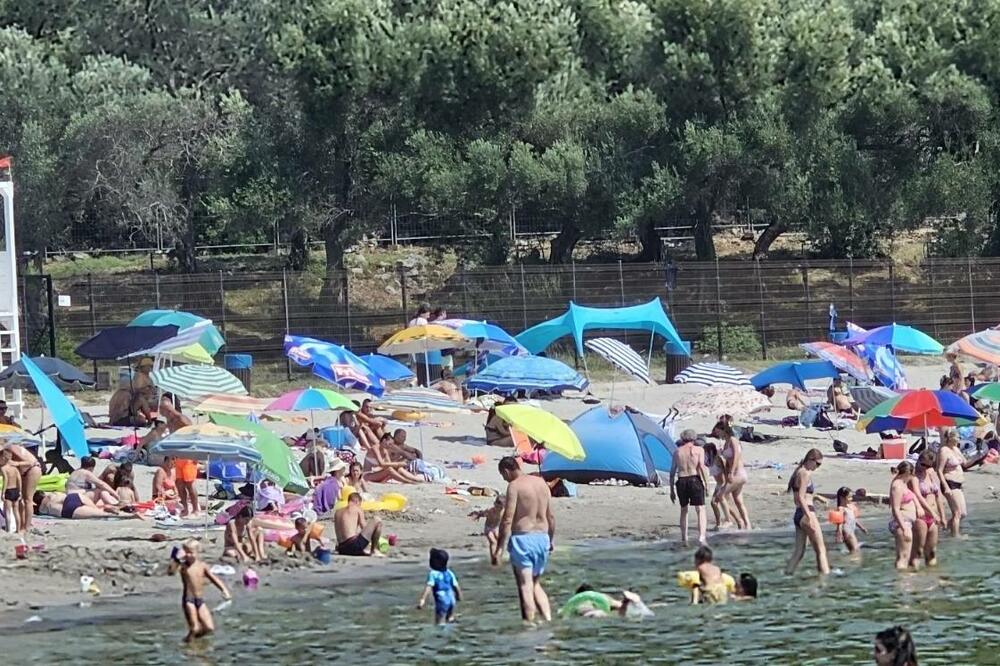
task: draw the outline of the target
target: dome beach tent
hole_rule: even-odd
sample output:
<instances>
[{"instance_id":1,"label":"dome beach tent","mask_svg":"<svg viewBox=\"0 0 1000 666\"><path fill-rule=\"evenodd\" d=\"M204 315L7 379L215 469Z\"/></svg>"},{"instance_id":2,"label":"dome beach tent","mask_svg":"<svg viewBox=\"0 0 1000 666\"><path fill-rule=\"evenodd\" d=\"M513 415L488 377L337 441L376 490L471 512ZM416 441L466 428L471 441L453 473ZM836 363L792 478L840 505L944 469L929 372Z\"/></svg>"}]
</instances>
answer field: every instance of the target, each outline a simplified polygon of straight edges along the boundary
<instances>
[{"instance_id":1,"label":"dome beach tent","mask_svg":"<svg viewBox=\"0 0 1000 666\"><path fill-rule=\"evenodd\" d=\"M641 413L627 411L612 413L604 406L597 406L575 418L570 424L583 446L586 456L583 460L573 461L551 451L545 457L541 465L541 476L547 480L558 478L577 483L588 483L595 480L620 479L636 485L661 485L659 472L669 473L676 447L669 435L657 424Z\"/></svg>"}]
</instances>

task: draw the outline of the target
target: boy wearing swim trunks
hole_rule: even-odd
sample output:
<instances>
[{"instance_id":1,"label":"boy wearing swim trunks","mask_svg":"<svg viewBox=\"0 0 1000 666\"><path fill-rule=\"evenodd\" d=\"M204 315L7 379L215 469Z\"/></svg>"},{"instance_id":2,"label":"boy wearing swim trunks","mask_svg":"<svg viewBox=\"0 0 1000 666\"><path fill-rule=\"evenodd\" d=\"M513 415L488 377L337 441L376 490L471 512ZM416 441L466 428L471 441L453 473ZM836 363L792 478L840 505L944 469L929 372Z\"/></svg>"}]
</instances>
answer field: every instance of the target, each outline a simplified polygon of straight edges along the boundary
<instances>
[{"instance_id":1,"label":"boy wearing swim trunks","mask_svg":"<svg viewBox=\"0 0 1000 666\"><path fill-rule=\"evenodd\" d=\"M12 454L4 448L0 453L0 473L3 477L4 482L3 499L3 508L8 532L12 533L16 531L17 525L17 517L21 515L21 505L22 501L21 492L21 475L19 469L12 464Z\"/></svg>"},{"instance_id":2,"label":"boy wearing swim trunks","mask_svg":"<svg viewBox=\"0 0 1000 666\"><path fill-rule=\"evenodd\" d=\"M457 602L461 600L461 590L456 577L448 567L449 556L447 552L433 547L430 551L430 568L425 587L417 605L418 610L423 608L429 595L433 594L435 602L435 624L442 624L454 622L455 618L455 609Z\"/></svg>"},{"instance_id":3,"label":"boy wearing swim trunks","mask_svg":"<svg viewBox=\"0 0 1000 666\"><path fill-rule=\"evenodd\" d=\"M225 600L231 600L231 594L221 579L211 572L206 564L198 559L199 543L192 538L183 543L181 550L175 547L171 555L172 560L167 571L171 575L179 570L182 581L182 607L189 630L185 640L187 642L214 632L214 622L210 610L206 604L203 595L206 580L218 588Z\"/></svg>"},{"instance_id":4,"label":"boy wearing swim trunks","mask_svg":"<svg viewBox=\"0 0 1000 666\"><path fill-rule=\"evenodd\" d=\"M335 511L334 518L334 523L337 540L336 549L339 555L354 556L361 556L365 555L377 557L385 556L377 548L381 535L381 521L377 519L366 521L364 513L361 507L362 499L360 494L356 492L349 495L347 506Z\"/></svg>"}]
</instances>

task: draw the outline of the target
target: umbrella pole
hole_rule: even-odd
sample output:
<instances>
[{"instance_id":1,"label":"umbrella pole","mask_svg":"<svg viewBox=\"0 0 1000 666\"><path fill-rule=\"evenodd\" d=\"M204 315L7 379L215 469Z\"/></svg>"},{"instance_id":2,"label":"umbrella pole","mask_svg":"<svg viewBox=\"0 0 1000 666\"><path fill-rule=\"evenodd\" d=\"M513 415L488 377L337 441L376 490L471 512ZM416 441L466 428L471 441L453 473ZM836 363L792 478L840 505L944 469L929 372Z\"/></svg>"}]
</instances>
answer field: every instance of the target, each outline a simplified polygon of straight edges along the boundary
<instances>
[{"instance_id":1,"label":"umbrella pole","mask_svg":"<svg viewBox=\"0 0 1000 666\"><path fill-rule=\"evenodd\" d=\"M313 465L312 468L314 473L318 471L317 448L318 442L318 438L314 438L311 440L312 448ZM311 437L314 433L315 428L314 417L314 409L309 409L311 426L309 435L307 437L307 442L309 442Z\"/></svg>"},{"instance_id":2,"label":"umbrella pole","mask_svg":"<svg viewBox=\"0 0 1000 666\"><path fill-rule=\"evenodd\" d=\"M614 405L614 393L615 389L617 372L617 368L612 364L614 368L613 371L611 391L609 401L609 405L612 409Z\"/></svg>"},{"instance_id":3,"label":"umbrella pole","mask_svg":"<svg viewBox=\"0 0 1000 666\"><path fill-rule=\"evenodd\" d=\"M203 508L205 513L204 532L206 540L208 536L209 522L209 497L210 475L210 455L206 459L206 470L205 493L205 504Z\"/></svg>"}]
</instances>

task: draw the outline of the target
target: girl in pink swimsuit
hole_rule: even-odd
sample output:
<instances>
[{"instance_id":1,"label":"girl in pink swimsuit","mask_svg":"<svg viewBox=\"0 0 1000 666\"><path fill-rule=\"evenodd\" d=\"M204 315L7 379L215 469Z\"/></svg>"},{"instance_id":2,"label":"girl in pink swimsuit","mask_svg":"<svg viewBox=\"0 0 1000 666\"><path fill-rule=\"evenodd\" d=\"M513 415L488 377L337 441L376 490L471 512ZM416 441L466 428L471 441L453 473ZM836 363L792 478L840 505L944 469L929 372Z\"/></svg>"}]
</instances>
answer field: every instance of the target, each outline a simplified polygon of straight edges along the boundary
<instances>
[{"instance_id":1,"label":"girl in pink swimsuit","mask_svg":"<svg viewBox=\"0 0 1000 666\"><path fill-rule=\"evenodd\" d=\"M917 561L922 555L927 566L937 565L936 551L939 535L939 528L944 526L944 500L940 480L936 468L936 454L929 450L924 450L918 458L915 473L915 484L911 484L911 491L915 486L919 494L924 512L923 518L914 524L914 538L910 562L911 566L917 567Z\"/></svg>"},{"instance_id":2,"label":"girl in pink swimsuit","mask_svg":"<svg viewBox=\"0 0 1000 666\"><path fill-rule=\"evenodd\" d=\"M903 461L897 465L896 474L890 486L890 501L892 514L888 524L889 531L894 535L897 555L896 562L896 568L903 571L909 567L913 541L913 525L915 521L922 517L923 512L917 500L918 493L913 492L910 488L911 481L915 480L913 464Z\"/></svg>"}]
</instances>

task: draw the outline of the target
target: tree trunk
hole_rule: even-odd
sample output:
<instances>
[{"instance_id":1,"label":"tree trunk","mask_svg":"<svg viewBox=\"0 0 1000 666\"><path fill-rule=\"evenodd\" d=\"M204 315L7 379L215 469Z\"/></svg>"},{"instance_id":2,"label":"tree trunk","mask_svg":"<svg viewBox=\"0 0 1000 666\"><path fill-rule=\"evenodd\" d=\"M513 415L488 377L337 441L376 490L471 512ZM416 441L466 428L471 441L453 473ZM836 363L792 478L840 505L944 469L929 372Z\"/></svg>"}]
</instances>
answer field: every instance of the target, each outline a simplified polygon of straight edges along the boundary
<instances>
[{"instance_id":1,"label":"tree trunk","mask_svg":"<svg viewBox=\"0 0 1000 666\"><path fill-rule=\"evenodd\" d=\"M658 262L662 260L663 256L661 239L655 228L655 220L646 220L641 225L639 231L639 238L641 245L640 253L636 256L636 261L641 262Z\"/></svg>"},{"instance_id":2,"label":"tree trunk","mask_svg":"<svg viewBox=\"0 0 1000 666\"><path fill-rule=\"evenodd\" d=\"M550 255L549 262L552 264L558 264L565 263L571 256L576 244L578 243L582 236L581 232L575 222L571 220L567 220L563 224L559 234L550 242Z\"/></svg>"},{"instance_id":3,"label":"tree trunk","mask_svg":"<svg viewBox=\"0 0 1000 666\"><path fill-rule=\"evenodd\" d=\"M693 230L696 255L699 261L714 261L716 258L712 225L713 221L714 213L713 207L707 204L698 204L696 211L696 221Z\"/></svg>"},{"instance_id":4,"label":"tree trunk","mask_svg":"<svg viewBox=\"0 0 1000 666\"><path fill-rule=\"evenodd\" d=\"M326 253L326 274L321 294L321 301L338 305L343 304L343 294L341 277L340 273L344 270L344 259L346 248L345 235L349 222L349 218L346 214L335 220L323 226L323 233L324 245Z\"/></svg>"},{"instance_id":5,"label":"tree trunk","mask_svg":"<svg viewBox=\"0 0 1000 666\"><path fill-rule=\"evenodd\" d=\"M770 247L777 238L787 230L787 225L784 221L770 223L763 231L756 241L753 252L752 258L756 260L765 258L769 251Z\"/></svg>"},{"instance_id":6,"label":"tree trunk","mask_svg":"<svg viewBox=\"0 0 1000 666\"><path fill-rule=\"evenodd\" d=\"M290 249L287 264L289 269L295 271L301 271L305 269L308 263L309 255L308 235L305 229L301 226L297 226L293 232L290 239Z\"/></svg>"}]
</instances>

